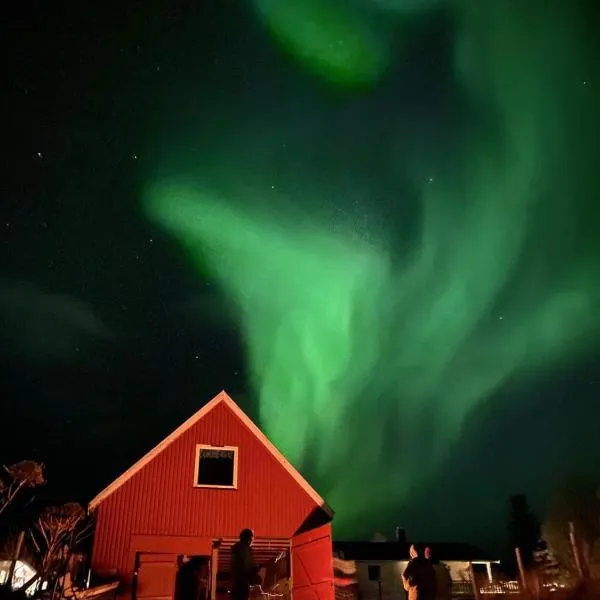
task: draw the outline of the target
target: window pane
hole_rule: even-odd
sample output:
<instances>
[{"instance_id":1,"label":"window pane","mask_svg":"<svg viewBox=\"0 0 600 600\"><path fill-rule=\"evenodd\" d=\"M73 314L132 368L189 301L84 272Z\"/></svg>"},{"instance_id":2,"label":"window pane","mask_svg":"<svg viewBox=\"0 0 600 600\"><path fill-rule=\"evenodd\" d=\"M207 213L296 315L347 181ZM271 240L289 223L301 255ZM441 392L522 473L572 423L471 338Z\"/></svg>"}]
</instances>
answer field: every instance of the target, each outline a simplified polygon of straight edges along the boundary
<instances>
[{"instance_id":1,"label":"window pane","mask_svg":"<svg viewBox=\"0 0 600 600\"><path fill-rule=\"evenodd\" d=\"M201 449L197 479L197 484L202 485L206 485L233 486L234 480L234 470L235 452L232 450L208 449Z\"/></svg>"}]
</instances>

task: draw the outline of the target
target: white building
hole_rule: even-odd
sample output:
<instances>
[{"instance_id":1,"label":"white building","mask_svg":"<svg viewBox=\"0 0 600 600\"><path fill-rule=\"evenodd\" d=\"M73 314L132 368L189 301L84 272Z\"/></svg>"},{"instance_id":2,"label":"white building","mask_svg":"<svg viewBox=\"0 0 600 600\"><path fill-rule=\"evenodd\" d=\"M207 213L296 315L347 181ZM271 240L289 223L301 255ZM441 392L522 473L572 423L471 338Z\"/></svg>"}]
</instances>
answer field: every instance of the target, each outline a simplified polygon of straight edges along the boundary
<instances>
[{"instance_id":1,"label":"white building","mask_svg":"<svg viewBox=\"0 0 600 600\"><path fill-rule=\"evenodd\" d=\"M373 541L369 542L351 541L334 542L334 567L337 585L340 590L354 588L358 596L363 600L377 599L382 600L395 600L405 598L405 593L402 581L402 575L408 563L410 543L401 542ZM431 547L433 560L442 564L447 568L454 595L472 595L472 570L475 574L479 588L494 581L494 571L500 562L477 548L468 544L440 543L418 544L422 547ZM339 596L350 596L341 592Z\"/></svg>"},{"instance_id":2,"label":"white building","mask_svg":"<svg viewBox=\"0 0 600 600\"><path fill-rule=\"evenodd\" d=\"M12 589L19 589L37 573L34 568L26 562L17 559L15 566L12 582ZM9 575L11 564L11 560L0 560L0 585L4 584L7 580ZM32 596L36 591L38 583L36 583L28 588L27 595Z\"/></svg>"}]
</instances>

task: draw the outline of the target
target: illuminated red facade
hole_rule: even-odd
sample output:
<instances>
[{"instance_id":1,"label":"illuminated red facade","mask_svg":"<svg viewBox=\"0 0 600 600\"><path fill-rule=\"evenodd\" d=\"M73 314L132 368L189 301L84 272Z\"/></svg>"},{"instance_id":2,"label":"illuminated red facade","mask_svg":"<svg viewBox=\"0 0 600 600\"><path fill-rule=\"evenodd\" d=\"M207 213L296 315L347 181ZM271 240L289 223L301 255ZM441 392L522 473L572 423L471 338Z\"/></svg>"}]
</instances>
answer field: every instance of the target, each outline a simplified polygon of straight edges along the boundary
<instances>
[{"instance_id":1,"label":"illuminated red facade","mask_svg":"<svg viewBox=\"0 0 600 600\"><path fill-rule=\"evenodd\" d=\"M225 569L226 561L224 549L236 539L241 529L251 527L255 531L258 560L280 549L290 548L292 591L294 600L299 600L307 594L319 600L332 600L334 594L331 537L331 511L320 497L283 457L232 400L222 392L95 498L90 504L90 510L96 513L96 528L91 569L100 574L115 573L126 582L131 582L140 565L140 559L167 562L160 567L152 567L164 589L137 595L141 597L169 597L170 579L178 555L214 555L215 548L221 546L220 570ZM217 489L196 486L197 454L199 446L236 448L236 489Z\"/></svg>"}]
</instances>

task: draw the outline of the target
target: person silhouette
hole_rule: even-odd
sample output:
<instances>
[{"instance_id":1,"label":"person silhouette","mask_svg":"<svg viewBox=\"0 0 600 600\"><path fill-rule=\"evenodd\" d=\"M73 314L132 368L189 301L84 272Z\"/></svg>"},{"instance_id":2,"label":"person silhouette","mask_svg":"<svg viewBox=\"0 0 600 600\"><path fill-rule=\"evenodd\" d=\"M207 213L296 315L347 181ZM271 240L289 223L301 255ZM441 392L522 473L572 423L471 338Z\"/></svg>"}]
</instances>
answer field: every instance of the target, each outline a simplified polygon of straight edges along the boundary
<instances>
[{"instance_id":1,"label":"person silhouette","mask_svg":"<svg viewBox=\"0 0 600 600\"><path fill-rule=\"evenodd\" d=\"M442 563L434 557L430 547L426 547L424 553L425 558L431 562L435 571L436 581L436 591L435 600L450 600L452 595L451 591L452 589L452 580L448 569L445 564Z\"/></svg>"},{"instance_id":2,"label":"person silhouette","mask_svg":"<svg viewBox=\"0 0 600 600\"><path fill-rule=\"evenodd\" d=\"M250 596L250 587L260 583L259 574L258 575L259 568L255 562L252 549L254 534L253 530L249 528L245 528L240 532L239 541L231 548L231 566L230 570L231 584L231 594L232 600L248 600Z\"/></svg>"},{"instance_id":3,"label":"person silhouette","mask_svg":"<svg viewBox=\"0 0 600 600\"><path fill-rule=\"evenodd\" d=\"M419 548L414 544L410 546L409 552L410 560L402 576L403 584L408 596L408 600L435 600L436 590L436 578L433 566L429 560L420 554Z\"/></svg>"}]
</instances>

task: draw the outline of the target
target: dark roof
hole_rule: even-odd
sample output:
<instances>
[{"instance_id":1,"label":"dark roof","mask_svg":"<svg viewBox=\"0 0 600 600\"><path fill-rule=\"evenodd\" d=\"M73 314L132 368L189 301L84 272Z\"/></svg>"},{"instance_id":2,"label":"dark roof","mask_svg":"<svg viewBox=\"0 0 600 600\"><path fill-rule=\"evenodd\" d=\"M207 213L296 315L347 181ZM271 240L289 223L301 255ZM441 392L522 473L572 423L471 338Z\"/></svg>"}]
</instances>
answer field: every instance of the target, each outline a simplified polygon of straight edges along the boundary
<instances>
[{"instance_id":1,"label":"dark roof","mask_svg":"<svg viewBox=\"0 0 600 600\"><path fill-rule=\"evenodd\" d=\"M346 560L385 561L395 561L408 560L411 543L397 542L362 541L333 541L334 554ZM428 542L416 542L418 546L423 548L427 546L431 548L434 559L445 561L490 561L498 560L476 547L466 543Z\"/></svg>"}]
</instances>

